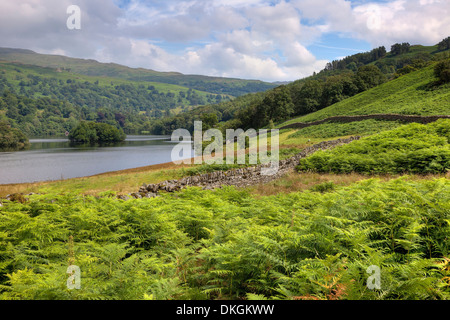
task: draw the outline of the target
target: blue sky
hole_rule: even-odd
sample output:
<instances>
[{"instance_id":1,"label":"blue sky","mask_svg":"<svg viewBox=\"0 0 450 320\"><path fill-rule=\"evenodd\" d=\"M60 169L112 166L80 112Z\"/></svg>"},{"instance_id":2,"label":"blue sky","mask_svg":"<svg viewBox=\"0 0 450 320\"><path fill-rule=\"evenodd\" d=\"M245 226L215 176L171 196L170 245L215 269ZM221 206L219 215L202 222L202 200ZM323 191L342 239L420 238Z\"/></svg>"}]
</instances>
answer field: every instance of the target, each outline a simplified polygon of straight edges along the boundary
<instances>
[{"instance_id":1,"label":"blue sky","mask_svg":"<svg viewBox=\"0 0 450 320\"><path fill-rule=\"evenodd\" d=\"M409 42L413 44L433 45L450 35L450 0L444 0L225 0L21 0L2 0L0 4L0 46L32 49L42 53L61 54L74 57L94 59L104 62L113 62L135 67L141 67L162 71L175 71L187 74L199 74L271 81L289 81L308 76L322 69L327 62L383 45L389 50L391 45L397 42ZM78 5L81 10L81 30L68 30L66 26L67 15L66 10L69 5Z\"/></svg>"}]
</instances>

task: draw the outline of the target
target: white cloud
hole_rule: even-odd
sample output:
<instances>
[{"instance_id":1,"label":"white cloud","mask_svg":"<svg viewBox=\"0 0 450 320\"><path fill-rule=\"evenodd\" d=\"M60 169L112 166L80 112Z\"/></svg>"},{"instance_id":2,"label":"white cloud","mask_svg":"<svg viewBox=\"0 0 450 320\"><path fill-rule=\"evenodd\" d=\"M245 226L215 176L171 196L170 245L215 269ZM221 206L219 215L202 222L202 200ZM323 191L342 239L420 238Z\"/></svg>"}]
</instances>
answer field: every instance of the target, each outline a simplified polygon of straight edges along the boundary
<instances>
[{"instance_id":1,"label":"white cloud","mask_svg":"<svg viewBox=\"0 0 450 320\"><path fill-rule=\"evenodd\" d=\"M406 41L428 45L435 44L445 37L449 36L450 16L448 0L394 0L386 2L353 2L346 0L280 0L275 2L267 0L179 0L149 1L133 0L122 8L117 7L112 0L77 0L82 12L82 29L74 32L66 29L66 8L74 2L70 0L2 0L0 4L0 46L29 48L40 52L64 54L84 58L93 58L106 62L114 62L135 67L143 67L161 71L167 71L270 80L294 80L322 69L327 61L317 59L308 49L308 45L317 44L323 35L336 33L367 41L373 46L385 45L388 50L393 43ZM321 45L329 48L345 46L337 41Z\"/></svg>"},{"instance_id":2,"label":"white cloud","mask_svg":"<svg viewBox=\"0 0 450 320\"><path fill-rule=\"evenodd\" d=\"M301 14L313 21L325 20L326 24L322 26L322 32L339 32L346 33L353 37L367 41L374 46L384 45L388 48L396 42L410 42L414 44L432 45L449 35L450 25L450 6L448 0L397 0L386 2L369 2L351 7L351 1L339 0L297 0L292 3L303 13Z\"/></svg>"}]
</instances>

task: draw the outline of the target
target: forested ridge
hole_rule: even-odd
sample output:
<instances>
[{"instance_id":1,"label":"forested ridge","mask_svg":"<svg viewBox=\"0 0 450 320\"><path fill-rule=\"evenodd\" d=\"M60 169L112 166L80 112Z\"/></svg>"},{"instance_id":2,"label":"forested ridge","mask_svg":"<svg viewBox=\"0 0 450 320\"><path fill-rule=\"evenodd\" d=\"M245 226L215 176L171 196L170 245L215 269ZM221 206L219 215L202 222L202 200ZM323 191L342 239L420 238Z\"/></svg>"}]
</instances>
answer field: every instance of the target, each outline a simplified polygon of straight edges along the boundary
<instances>
[{"instance_id":1,"label":"forested ridge","mask_svg":"<svg viewBox=\"0 0 450 320\"><path fill-rule=\"evenodd\" d=\"M112 78L88 77L83 78L66 72L57 72L52 69L9 63L0 63L0 119L10 122L12 126L20 129L29 136L60 135L74 127L78 121L85 120L109 123L122 128L125 132L139 134L149 126L149 122L205 103L217 103L223 100L230 100L230 95L212 94L182 87L152 83L143 83L118 80Z\"/></svg>"}]
</instances>

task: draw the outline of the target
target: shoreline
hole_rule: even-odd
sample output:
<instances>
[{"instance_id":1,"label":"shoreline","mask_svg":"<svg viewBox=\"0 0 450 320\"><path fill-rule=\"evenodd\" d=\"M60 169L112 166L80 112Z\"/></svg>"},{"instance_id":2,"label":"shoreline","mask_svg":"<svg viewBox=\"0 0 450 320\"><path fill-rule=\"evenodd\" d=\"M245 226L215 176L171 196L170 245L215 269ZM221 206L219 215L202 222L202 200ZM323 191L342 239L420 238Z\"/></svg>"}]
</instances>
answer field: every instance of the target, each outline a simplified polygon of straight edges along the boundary
<instances>
[{"instance_id":1,"label":"shoreline","mask_svg":"<svg viewBox=\"0 0 450 320\"><path fill-rule=\"evenodd\" d=\"M12 183L8 183L4 184L0 183L0 187L14 186L29 185L43 184L50 183L55 183L59 182L79 179L92 178L104 176L117 175L136 173L140 173L150 171L164 169L175 169L175 165L177 168L186 167L190 165L178 165L172 162L167 162L165 163L157 164L140 167L111 171L109 171L92 175L63 179L46 180L30 182Z\"/></svg>"}]
</instances>

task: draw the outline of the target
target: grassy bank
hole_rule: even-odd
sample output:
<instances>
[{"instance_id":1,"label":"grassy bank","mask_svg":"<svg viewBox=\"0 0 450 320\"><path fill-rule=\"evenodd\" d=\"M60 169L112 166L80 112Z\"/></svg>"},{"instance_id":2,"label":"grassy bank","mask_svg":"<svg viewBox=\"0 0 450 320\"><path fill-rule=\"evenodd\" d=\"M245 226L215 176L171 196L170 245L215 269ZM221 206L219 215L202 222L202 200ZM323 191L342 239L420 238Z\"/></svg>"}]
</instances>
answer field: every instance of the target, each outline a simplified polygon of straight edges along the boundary
<instances>
[{"instance_id":1,"label":"grassy bank","mask_svg":"<svg viewBox=\"0 0 450 320\"><path fill-rule=\"evenodd\" d=\"M281 127L290 124L300 122L308 122L325 119L334 116L366 115L371 114L389 113L413 115L446 115L450 114L450 84L437 85L433 70L433 65L429 67L410 73L371 89L332 105L316 112L281 123L276 127Z\"/></svg>"}]
</instances>

